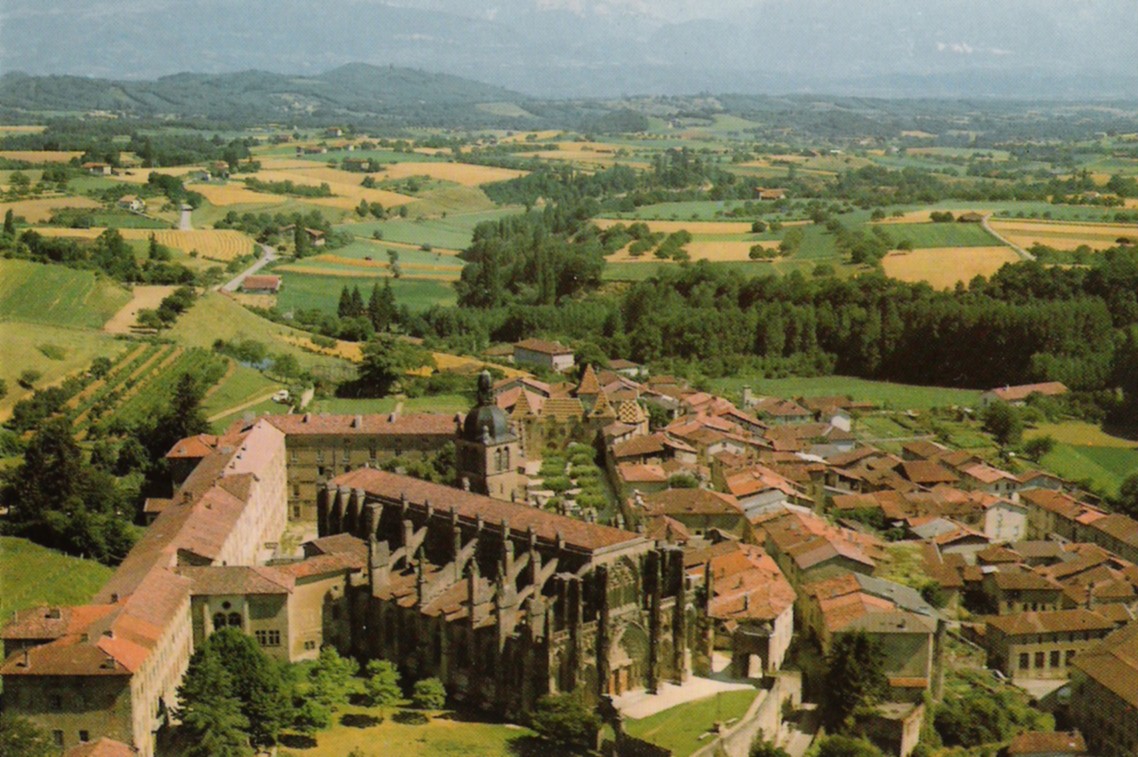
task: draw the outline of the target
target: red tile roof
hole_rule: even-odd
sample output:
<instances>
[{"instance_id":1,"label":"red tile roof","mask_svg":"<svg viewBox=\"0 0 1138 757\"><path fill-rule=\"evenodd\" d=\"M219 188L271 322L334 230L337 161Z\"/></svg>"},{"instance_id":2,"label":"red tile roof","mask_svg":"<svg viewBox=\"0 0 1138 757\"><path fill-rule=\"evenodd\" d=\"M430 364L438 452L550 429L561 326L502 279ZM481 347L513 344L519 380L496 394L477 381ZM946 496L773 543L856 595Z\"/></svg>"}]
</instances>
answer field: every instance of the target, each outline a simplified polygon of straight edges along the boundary
<instances>
[{"instance_id":1,"label":"red tile roof","mask_svg":"<svg viewBox=\"0 0 1138 757\"><path fill-rule=\"evenodd\" d=\"M123 743L104 737L92 742L83 743L66 751L62 757L136 757L137 751L133 748Z\"/></svg>"},{"instance_id":2,"label":"red tile roof","mask_svg":"<svg viewBox=\"0 0 1138 757\"><path fill-rule=\"evenodd\" d=\"M533 338L520 341L514 344L515 349L519 349L534 352L555 356L574 353L572 349L558 343Z\"/></svg>"},{"instance_id":3,"label":"red tile roof","mask_svg":"<svg viewBox=\"0 0 1138 757\"><path fill-rule=\"evenodd\" d=\"M1039 394L1045 396L1056 396L1068 393L1068 388L1060 382L1046 382L1034 384L1002 387L988 390L999 399L1006 402L1013 402L1026 400L1031 394Z\"/></svg>"},{"instance_id":4,"label":"red tile roof","mask_svg":"<svg viewBox=\"0 0 1138 757\"><path fill-rule=\"evenodd\" d=\"M273 275L248 275L242 282L241 287L245 290L270 290L275 291L279 289L281 284L281 277Z\"/></svg>"},{"instance_id":5,"label":"red tile roof","mask_svg":"<svg viewBox=\"0 0 1138 757\"><path fill-rule=\"evenodd\" d=\"M1079 631L1108 631L1114 628L1115 624L1098 613L1081 608L1065 610L1022 612L1008 615L992 616L986 619L987 625L1000 631L1009 636L1016 636L1052 633L1065 633Z\"/></svg>"},{"instance_id":6,"label":"red tile roof","mask_svg":"<svg viewBox=\"0 0 1138 757\"><path fill-rule=\"evenodd\" d=\"M321 434L350 436L355 434L378 435L455 436L458 425L454 414L407 413L398 415L393 414L338 415L310 414L269 415L264 419L287 435Z\"/></svg>"},{"instance_id":7,"label":"red tile roof","mask_svg":"<svg viewBox=\"0 0 1138 757\"><path fill-rule=\"evenodd\" d=\"M508 522L510 529L520 536L532 528L538 539L551 544L562 538L568 548L591 552L642 542L643 538L634 533L596 524L584 522L525 505L493 499L485 496L380 470L361 468L334 478L331 485L360 489L373 496L396 504L404 495L411 505L421 507L428 502L439 512L455 511L461 521L475 522L480 519L489 524Z\"/></svg>"},{"instance_id":8,"label":"red tile roof","mask_svg":"<svg viewBox=\"0 0 1138 757\"><path fill-rule=\"evenodd\" d=\"M736 498L730 495L705 489L691 488L693 489L670 489L649 494L644 499L644 508L647 513L667 515L673 517L696 515L713 516L717 515L742 516L743 512Z\"/></svg>"}]
</instances>

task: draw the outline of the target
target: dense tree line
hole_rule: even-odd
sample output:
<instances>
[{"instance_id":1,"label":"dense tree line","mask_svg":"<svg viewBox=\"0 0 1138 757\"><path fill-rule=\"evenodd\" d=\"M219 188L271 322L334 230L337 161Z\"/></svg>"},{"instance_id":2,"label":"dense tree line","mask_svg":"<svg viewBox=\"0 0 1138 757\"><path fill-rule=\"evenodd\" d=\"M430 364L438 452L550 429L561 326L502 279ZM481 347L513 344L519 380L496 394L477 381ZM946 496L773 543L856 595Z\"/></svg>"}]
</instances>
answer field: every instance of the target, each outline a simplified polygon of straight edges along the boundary
<instances>
[{"instance_id":1,"label":"dense tree line","mask_svg":"<svg viewBox=\"0 0 1138 757\"><path fill-rule=\"evenodd\" d=\"M60 264L74 268L101 271L117 281L132 283L171 284L193 284L197 278L194 272L180 263L170 261L168 251L157 243L150 246L147 258L140 263L137 259L134 251L118 230L111 228L90 242L59 237L47 237L30 228L17 235L0 234L0 253L5 257L24 259L47 264Z\"/></svg>"}]
</instances>

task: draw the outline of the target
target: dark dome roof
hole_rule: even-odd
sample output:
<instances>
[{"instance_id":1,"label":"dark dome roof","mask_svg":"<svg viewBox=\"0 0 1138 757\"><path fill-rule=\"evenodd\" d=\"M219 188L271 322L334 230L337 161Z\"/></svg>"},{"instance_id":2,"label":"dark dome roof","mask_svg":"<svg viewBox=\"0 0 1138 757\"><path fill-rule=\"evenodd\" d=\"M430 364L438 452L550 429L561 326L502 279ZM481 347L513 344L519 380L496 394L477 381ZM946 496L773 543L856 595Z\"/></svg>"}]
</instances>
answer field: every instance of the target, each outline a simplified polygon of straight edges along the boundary
<instances>
[{"instance_id":1,"label":"dark dome roof","mask_svg":"<svg viewBox=\"0 0 1138 757\"><path fill-rule=\"evenodd\" d=\"M481 443L486 435L492 443L513 439L514 435L511 430L507 414L500 408L495 405L480 405L471 410L467 415L463 425L463 438L468 441Z\"/></svg>"},{"instance_id":2,"label":"dark dome roof","mask_svg":"<svg viewBox=\"0 0 1138 757\"><path fill-rule=\"evenodd\" d=\"M497 405L493 398L491 377L487 371L483 371L478 377L478 403L467 415L464 421L462 435L464 440L480 443L486 440L491 444L514 439L507 414Z\"/></svg>"}]
</instances>

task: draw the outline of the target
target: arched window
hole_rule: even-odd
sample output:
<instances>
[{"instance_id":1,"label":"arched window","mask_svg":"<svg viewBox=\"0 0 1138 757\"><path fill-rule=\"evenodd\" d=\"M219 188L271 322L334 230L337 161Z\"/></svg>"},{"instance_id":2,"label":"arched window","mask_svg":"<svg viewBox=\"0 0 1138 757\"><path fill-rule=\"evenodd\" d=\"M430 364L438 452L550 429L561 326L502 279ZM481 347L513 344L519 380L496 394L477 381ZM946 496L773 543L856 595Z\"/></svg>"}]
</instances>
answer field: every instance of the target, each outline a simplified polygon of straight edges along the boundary
<instances>
[{"instance_id":1,"label":"arched window","mask_svg":"<svg viewBox=\"0 0 1138 757\"><path fill-rule=\"evenodd\" d=\"M502 450L503 456L503 464L501 468L503 470L508 470L510 467L510 451L508 447L507 447Z\"/></svg>"},{"instance_id":2,"label":"arched window","mask_svg":"<svg viewBox=\"0 0 1138 757\"><path fill-rule=\"evenodd\" d=\"M213 616L213 626L214 630L217 630L226 627L226 617L224 613L218 613Z\"/></svg>"},{"instance_id":3,"label":"arched window","mask_svg":"<svg viewBox=\"0 0 1138 757\"><path fill-rule=\"evenodd\" d=\"M232 627L241 627L242 623L242 617L239 613L233 612L228 615L228 625Z\"/></svg>"}]
</instances>

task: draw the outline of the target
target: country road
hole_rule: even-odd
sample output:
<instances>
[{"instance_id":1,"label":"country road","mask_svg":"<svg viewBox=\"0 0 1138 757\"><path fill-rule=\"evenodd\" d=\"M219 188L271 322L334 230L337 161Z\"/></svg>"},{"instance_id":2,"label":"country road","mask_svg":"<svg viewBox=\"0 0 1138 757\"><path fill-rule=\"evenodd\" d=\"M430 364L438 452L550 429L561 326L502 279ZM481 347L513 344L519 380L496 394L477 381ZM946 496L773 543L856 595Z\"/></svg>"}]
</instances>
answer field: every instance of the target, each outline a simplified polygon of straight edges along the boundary
<instances>
[{"instance_id":1,"label":"country road","mask_svg":"<svg viewBox=\"0 0 1138 757\"><path fill-rule=\"evenodd\" d=\"M181 209L179 224L178 229L184 231L188 231L193 229L191 215L191 209L187 206L183 205Z\"/></svg>"},{"instance_id":2,"label":"country road","mask_svg":"<svg viewBox=\"0 0 1138 757\"><path fill-rule=\"evenodd\" d=\"M270 263L278 259L274 248L261 244L262 256L248 268L235 276L234 278L219 287L219 290L225 292L234 292L239 288L246 277L254 274Z\"/></svg>"},{"instance_id":3,"label":"country road","mask_svg":"<svg viewBox=\"0 0 1138 757\"><path fill-rule=\"evenodd\" d=\"M1001 235L990 226L989 221L992 214L988 213L983 216L981 223L984 230L999 241L1013 250L1023 261L1035 261L1035 256L1025 250L1021 247L1012 243Z\"/></svg>"}]
</instances>

